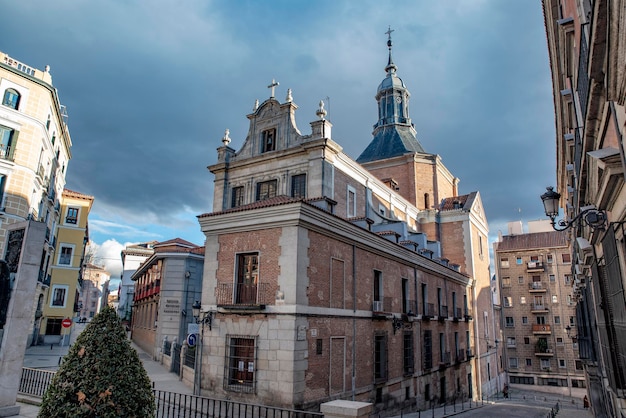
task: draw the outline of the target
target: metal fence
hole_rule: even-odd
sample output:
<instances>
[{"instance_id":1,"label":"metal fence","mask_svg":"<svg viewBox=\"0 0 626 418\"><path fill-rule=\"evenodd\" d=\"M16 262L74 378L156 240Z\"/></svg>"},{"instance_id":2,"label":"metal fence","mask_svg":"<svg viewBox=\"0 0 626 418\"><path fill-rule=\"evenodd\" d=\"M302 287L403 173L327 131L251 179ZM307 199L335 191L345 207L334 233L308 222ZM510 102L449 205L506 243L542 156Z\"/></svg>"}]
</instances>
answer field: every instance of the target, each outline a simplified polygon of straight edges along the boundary
<instances>
[{"instance_id":1,"label":"metal fence","mask_svg":"<svg viewBox=\"0 0 626 418\"><path fill-rule=\"evenodd\" d=\"M197 396L181 394L157 390L154 390L157 408L157 412L156 416L160 418L174 418L219 417L278 418L308 418L323 417L323 413L287 409L268 406L243 403L227 400L223 400Z\"/></svg>"},{"instance_id":2,"label":"metal fence","mask_svg":"<svg viewBox=\"0 0 626 418\"><path fill-rule=\"evenodd\" d=\"M245 403L177 393L153 389L155 398L157 418L220 418L224 417L275 418L309 418L324 417L320 412L305 411ZM19 389L19 393L37 397L43 397L51 382L56 372L52 371L28 368L23 368Z\"/></svg>"},{"instance_id":3,"label":"metal fence","mask_svg":"<svg viewBox=\"0 0 626 418\"><path fill-rule=\"evenodd\" d=\"M18 391L23 394L40 397L43 397L55 374L55 371L51 371L24 367L22 370L22 374Z\"/></svg>"}]
</instances>

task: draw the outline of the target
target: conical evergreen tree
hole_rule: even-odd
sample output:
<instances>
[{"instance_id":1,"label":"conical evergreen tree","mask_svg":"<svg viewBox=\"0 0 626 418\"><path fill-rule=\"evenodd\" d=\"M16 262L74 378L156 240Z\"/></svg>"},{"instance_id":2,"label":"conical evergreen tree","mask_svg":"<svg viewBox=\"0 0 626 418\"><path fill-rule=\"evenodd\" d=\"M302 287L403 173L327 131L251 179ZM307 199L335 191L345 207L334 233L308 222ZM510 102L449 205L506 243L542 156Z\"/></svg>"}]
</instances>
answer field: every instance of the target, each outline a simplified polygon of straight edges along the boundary
<instances>
[{"instance_id":1,"label":"conical evergreen tree","mask_svg":"<svg viewBox=\"0 0 626 418\"><path fill-rule=\"evenodd\" d=\"M44 396L38 417L45 418L64 417L93 417L104 418L123 417L133 418L155 417L155 401L149 378L136 352L130 345L120 319L112 307L105 307L91 322L80 335L66 356Z\"/></svg>"}]
</instances>

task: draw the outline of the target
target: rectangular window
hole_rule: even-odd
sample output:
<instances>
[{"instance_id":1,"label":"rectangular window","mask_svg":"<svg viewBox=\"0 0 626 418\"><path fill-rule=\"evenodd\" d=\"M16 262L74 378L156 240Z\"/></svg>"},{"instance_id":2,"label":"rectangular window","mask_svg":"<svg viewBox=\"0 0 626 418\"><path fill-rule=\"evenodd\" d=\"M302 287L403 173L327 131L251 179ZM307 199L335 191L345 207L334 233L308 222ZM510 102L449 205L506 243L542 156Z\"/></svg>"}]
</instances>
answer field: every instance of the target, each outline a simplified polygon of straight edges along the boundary
<instances>
[{"instance_id":1,"label":"rectangular window","mask_svg":"<svg viewBox=\"0 0 626 418\"><path fill-rule=\"evenodd\" d=\"M407 375L412 374L414 371L413 333L411 332L405 332L403 336L403 362L404 374Z\"/></svg>"},{"instance_id":2,"label":"rectangular window","mask_svg":"<svg viewBox=\"0 0 626 418\"><path fill-rule=\"evenodd\" d=\"M563 263L567 264L571 263L571 255L569 253L566 253L562 254L562 259Z\"/></svg>"},{"instance_id":3,"label":"rectangular window","mask_svg":"<svg viewBox=\"0 0 626 418\"><path fill-rule=\"evenodd\" d=\"M561 323L560 318L560 316L554 316L554 324L559 324Z\"/></svg>"},{"instance_id":4,"label":"rectangular window","mask_svg":"<svg viewBox=\"0 0 626 418\"><path fill-rule=\"evenodd\" d=\"M387 338L386 334L375 334L374 361L374 376L376 381L380 381L387 380Z\"/></svg>"},{"instance_id":5,"label":"rectangular window","mask_svg":"<svg viewBox=\"0 0 626 418\"><path fill-rule=\"evenodd\" d=\"M555 282L555 276L554 274L550 274L549 277L549 281L551 282Z\"/></svg>"},{"instance_id":6,"label":"rectangular window","mask_svg":"<svg viewBox=\"0 0 626 418\"><path fill-rule=\"evenodd\" d=\"M566 360L564 359L559 359L559 368L565 368L566 366Z\"/></svg>"},{"instance_id":7,"label":"rectangular window","mask_svg":"<svg viewBox=\"0 0 626 418\"><path fill-rule=\"evenodd\" d=\"M227 386L223 389L249 393L253 393L255 390L255 338L240 336L227 336L226 340L227 344L226 351L227 358L225 364L227 368L226 377Z\"/></svg>"},{"instance_id":8,"label":"rectangular window","mask_svg":"<svg viewBox=\"0 0 626 418\"><path fill-rule=\"evenodd\" d=\"M316 342L316 353L317 355L321 355L323 352L323 340L321 339L317 339Z\"/></svg>"},{"instance_id":9,"label":"rectangular window","mask_svg":"<svg viewBox=\"0 0 626 418\"><path fill-rule=\"evenodd\" d=\"M509 266L509 262L508 258L504 257L502 259L501 257L500 264L501 268L508 268Z\"/></svg>"},{"instance_id":10,"label":"rectangular window","mask_svg":"<svg viewBox=\"0 0 626 418\"><path fill-rule=\"evenodd\" d=\"M526 304L526 298L525 296L521 296L520 299L520 304Z\"/></svg>"},{"instance_id":11,"label":"rectangular window","mask_svg":"<svg viewBox=\"0 0 626 418\"><path fill-rule=\"evenodd\" d=\"M550 367L550 360L548 359L543 359L543 357L540 361L541 367L543 369L549 369Z\"/></svg>"},{"instance_id":12,"label":"rectangular window","mask_svg":"<svg viewBox=\"0 0 626 418\"><path fill-rule=\"evenodd\" d=\"M60 318L49 318L47 319L46 328L46 335L61 335L62 323L62 319Z\"/></svg>"},{"instance_id":13,"label":"rectangular window","mask_svg":"<svg viewBox=\"0 0 626 418\"><path fill-rule=\"evenodd\" d=\"M524 278L523 276L519 276L518 279L518 284L523 284L524 282Z\"/></svg>"},{"instance_id":14,"label":"rectangular window","mask_svg":"<svg viewBox=\"0 0 626 418\"><path fill-rule=\"evenodd\" d=\"M557 304L558 302L558 296L556 295L552 295L552 304Z\"/></svg>"},{"instance_id":15,"label":"rectangular window","mask_svg":"<svg viewBox=\"0 0 626 418\"><path fill-rule=\"evenodd\" d=\"M291 197L298 198L306 198L306 174L300 174L292 176L291 181Z\"/></svg>"},{"instance_id":16,"label":"rectangular window","mask_svg":"<svg viewBox=\"0 0 626 418\"><path fill-rule=\"evenodd\" d=\"M269 181L257 183L256 197L256 201L260 201L274 197L277 195L277 180L271 180Z\"/></svg>"},{"instance_id":17,"label":"rectangular window","mask_svg":"<svg viewBox=\"0 0 626 418\"><path fill-rule=\"evenodd\" d=\"M373 296L374 302L379 302L382 306L383 296L383 289L382 272L378 270L374 270L374 288L373 290L374 294ZM383 310L381 305L381 307L379 311Z\"/></svg>"},{"instance_id":18,"label":"rectangular window","mask_svg":"<svg viewBox=\"0 0 626 418\"><path fill-rule=\"evenodd\" d=\"M244 187L242 186L237 186L239 187L234 187L232 188L231 197L231 208L238 207L244 204Z\"/></svg>"},{"instance_id":19,"label":"rectangular window","mask_svg":"<svg viewBox=\"0 0 626 418\"><path fill-rule=\"evenodd\" d=\"M549 263L553 263L553 255L551 254L547 254L547 262Z\"/></svg>"},{"instance_id":20,"label":"rectangular window","mask_svg":"<svg viewBox=\"0 0 626 418\"><path fill-rule=\"evenodd\" d=\"M524 316L522 318L522 324L523 324L527 325L528 323L528 317Z\"/></svg>"},{"instance_id":21,"label":"rectangular window","mask_svg":"<svg viewBox=\"0 0 626 418\"><path fill-rule=\"evenodd\" d=\"M0 125L0 158L12 160L13 153L17 139L18 131Z\"/></svg>"},{"instance_id":22,"label":"rectangular window","mask_svg":"<svg viewBox=\"0 0 626 418\"><path fill-rule=\"evenodd\" d=\"M526 358L526 365L527 367L531 367L532 365L532 359L530 358Z\"/></svg>"},{"instance_id":23,"label":"rectangular window","mask_svg":"<svg viewBox=\"0 0 626 418\"><path fill-rule=\"evenodd\" d=\"M583 370L583 364L581 360L575 360L575 369L578 370Z\"/></svg>"},{"instance_id":24,"label":"rectangular window","mask_svg":"<svg viewBox=\"0 0 626 418\"><path fill-rule=\"evenodd\" d=\"M572 277L573 276L565 274L567 275L564 276L564 281L565 285L570 285L572 282Z\"/></svg>"},{"instance_id":25,"label":"rectangular window","mask_svg":"<svg viewBox=\"0 0 626 418\"><path fill-rule=\"evenodd\" d=\"M505 327L514 327L514 318L512 317L505 317Z\"/></svg>"},{"instance_id":26,"label":"rectangular window","mask_svg":"<svg viewBox=\"0 0 626 418\"><path fill-rule=\"evenodd\" d=\"M557 337L556 345L558 346L562 346L564 345L563 340L563 338L561 337Z\"/></svg>"},{"instance_id":27,"label":"rectangular window","mask_svg":"<svg viewBox=\"0 0 626 418\"><path fill-rule=\"evenodd\" d=\"M525 345L529 345L530 343L530 338L528 337L524 337L524 343Z\"/></svg>"},{"instance_id":28,"label":"rectangular window","mask_svg":"<svg viewBox=\"0 0 626 418\"><path fill-rule=\"evenodd\" d=\"M516 259L516 263L517 265L521 265L523 262L522 257L517 257Z\"/></svg>"},{"instance_id":29,"label":"rectangular window","mask_svg":"<svg viewBox=\"0 0 626 418\"><path fill-rule=\"evenodd\" d=\"M512 298L511 296L507 296L503 298L504 300L504 307L511 307L513 306L512 302Z\"/></svg>"},{"instance_id":30,"label":"rectangular window","mask_svg":"<svg viewBox=\"0 0 626 418\"><path fill-rule=\"evenodd\" d=\"M65 307L66 303L66 297L68 289L68 286L63 286L53 285L52 296L50 306L53 307Z\"/></svg>"},{"instance_id":31,"label":"rectangular window","mask_svg":"<svg viewBox=\"0 0 626 418\"><path fill-rule=\"evenodd\" d=\"M346 202L347 206L347 216L348 218L355 217L356 215L356 190L351 186L347 186L347 198Z\"/></svg>"},{"instance_id":32,"label":"rectangular window","mask_svg":"<svg viewBox=\"0 0 626 418\"><path fill-rule=\"evenodd\" d=\"M406 314L411 310L410 306L409 297L409 283L408 279L404 278L401 279L402 287L402 313Z\"/></svg>"},{"instance_id":33,"label":"rectangular window","mask_svg":"<svg viewBox=\"0 0 626 418\"><path fill-rule=\"evenodd\" d=\"M512 357L512 358L509 359L509 362L510 368L516 368L518 367L518 363L517 358Z\"/></svg>"},{"instance_id":34,"label":"rectangular window","mask_svg":"<svg viewBox=\"0 0 626 418\"><path fill-rule=\"evenodd\" d=\"M426 370L432 369L432 330L424 330L423 339L423 369Z\"/></svg>"},{"instance_id":35,"label":"rectangular window","mask_svg":"<svg viewBox=\"0 0 626 418\"><path fill-rule=\"evenodd\" d=\"M502 286L503 288L507 288L511 286L511 284L510 277L503 277L502 280Z\"/></svg>"},{"instance_id":36,"label":"rectangular window","mask_svg":"<svg viewBox=\"0 0 626 418\"><path fill-rule=\"evenodd\" d=\"M507 337L507 347L510 348L515 348L516 346L516 338L514 337Z\"/></svg>"},{"instance_id":37,"label":"rectangular window","mask_svg":"<svg viewBox=\"0 0 626 418\"><path fill-rule=\"evenodd\" d=\"M61 245L61 250L59 255L58 264L61 265L71 265L72 257L73 247Z\"/></svg>"},{"instance_id":38,"label":"rectangular window","mask_svg":"<svg viewBox=\"0 0 626 418\"><path fill-rule=\"evenodd\" d=\"M70 224L77 224L79 209L77 208L69 207L67 210L67 215L65 221L65 223Z\"/></svg>"},{"instance_id":39,"label":"rectangular window","mask_svg":"<svg viewBox=\"0 0 626 418\"><path fill-rule=\"evenodd\" d=\"M257 301L257 289L259 272L258 253L237 254L237 271L235 295L235 304L255 305Z\"/></svg>"},{"instance_id":40,"label":"rectangular window","mask_svg":"<svg viewBox=\"0 0 626 418\"><path fill-rule=\"evenodd\" d=\"M263 153L276 150L276 129L269 129L262 132L262 151Z\"/></svg>"}]
</instances>

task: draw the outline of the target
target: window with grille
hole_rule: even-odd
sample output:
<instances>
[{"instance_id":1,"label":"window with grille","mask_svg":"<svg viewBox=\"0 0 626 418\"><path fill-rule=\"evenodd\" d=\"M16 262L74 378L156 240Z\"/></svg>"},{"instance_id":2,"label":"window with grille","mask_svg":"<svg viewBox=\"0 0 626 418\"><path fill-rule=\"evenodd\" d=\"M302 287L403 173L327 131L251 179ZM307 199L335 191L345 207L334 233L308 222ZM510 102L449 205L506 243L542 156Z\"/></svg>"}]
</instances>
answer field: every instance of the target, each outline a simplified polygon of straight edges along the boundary
<instances>
[{"instance_id":1,"label":"window with grille","mask_svg":"<svg viewBox=\"0 0 626 418\"><path fill-rule=\"evenodd\" d=\"M387 338L386 334L376 334L374 342L374 375L375 381L383 381L387 379Z\"/></svg>"},{"instance_id":2,"label":"window with grille","mask_svg":"<svg viewBox=\"0 0 626 418\"><path fill-rule=\"evenodd\" d=\"M414 373L414 360L413 337L413 332L405 332L403 336L403 360L404 374L406 375Z\"/></svg>"},{"instance_id":3,"label":"window with grille","mask_svg":"<svg viewBox=\"0 0 626 418\"><path fill-rule=\"evenodd\" d=\"M277 180L271 180L269 181L257 183L256 198L257 201L268 199L276 196L277 192Z\"/></svg>"},{"instance_id":4,"label":"window with grille","mask_svg":"<svg viewBox=\"0 0 626 418\"><path fill-rule=\"evenodd\" d=\"M425 330L423 336L423 370L427 370L432 368L432 330Z\"/></svg>"},{"instance_id":5,"label":"window with grille","mask_svg":"<svg viewBox=\"0 0 626 418\"><path fill-rule=\"evenodd\" d=\"M244 204L244 187L242 186L237 186L239 187L234 187L232 188L231 197L231 208L238 207Z\"/></svg>"},{"instance_id":6,"label":"window with grille","mask_svg":"<svg viewBox=\"0 0 626 418\"><path fill-rule=\"evenodd\" d=\"M306 174L300 174L292 176L291 181L291 197L298 198L306 198Z\"/></svg>"},{"instance_id":7,"label":"window with grille","mask_svg":"<svg viewBox=\"0 0 626 418\"><path fill-rule=\"evenodd\" d=\"M226 349L226 360L225 362L226 370L224 375L225 381L224 389L234 391L249 393L254 393L256 389L255 380L255 338L248 336L236 336L228 335L226 339L227 346Z\"/></svg>"}]
</instances>

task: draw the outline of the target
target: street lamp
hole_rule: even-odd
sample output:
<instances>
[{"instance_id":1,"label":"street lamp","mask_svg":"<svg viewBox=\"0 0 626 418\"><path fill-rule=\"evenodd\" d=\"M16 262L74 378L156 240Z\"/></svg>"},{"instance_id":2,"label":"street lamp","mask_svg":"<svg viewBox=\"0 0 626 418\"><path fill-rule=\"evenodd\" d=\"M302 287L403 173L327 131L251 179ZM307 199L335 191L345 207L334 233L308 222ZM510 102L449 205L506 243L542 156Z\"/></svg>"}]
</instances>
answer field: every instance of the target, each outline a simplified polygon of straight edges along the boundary
<instances>
[{"instance_id":1,"label":"street lamp","mask_svg":"<svg viewBox=\"0 0 626 418\"><path fill-rule=\"evenodd\" d=\"M550 186L545 193L541 195L541 197L544 207L546 216L550 218L553 229L557 231L563 231L573 226L576 221L582 221L593 229L604 229L607 219L606 212L597 209L593 206L581 207L582 211L574 218L568 222L565 220L559 220L558 224L560 228L557 228L555 219L559 214L559 204L561 195L553 190L553 187Z\"/></svg>"},{"instance_id":2,"label":"street lamp","mask_svg":"<svg viewBox=\"0 0 626 418\"><path fill-rule=\"evenodd\" d=\"M201 331L199 345L199 350L196 351L194 374L194 395L201 395L201 378L203 342L204 328L205 324L208 324L210 330L212 330L212 324L214 313L213 311L202 312L200 303L197 299L192 306L193 316L196 324L201 324Z\"/></svg>"}]
</instances>

